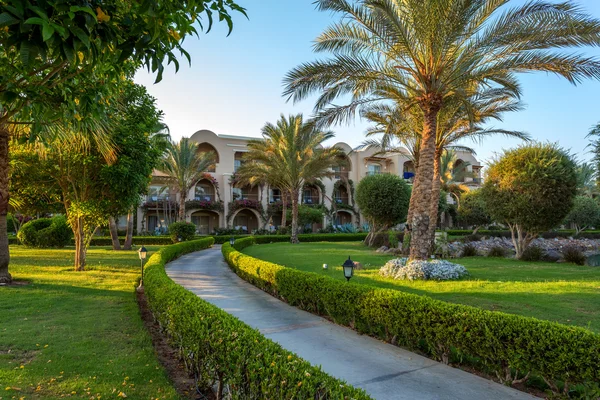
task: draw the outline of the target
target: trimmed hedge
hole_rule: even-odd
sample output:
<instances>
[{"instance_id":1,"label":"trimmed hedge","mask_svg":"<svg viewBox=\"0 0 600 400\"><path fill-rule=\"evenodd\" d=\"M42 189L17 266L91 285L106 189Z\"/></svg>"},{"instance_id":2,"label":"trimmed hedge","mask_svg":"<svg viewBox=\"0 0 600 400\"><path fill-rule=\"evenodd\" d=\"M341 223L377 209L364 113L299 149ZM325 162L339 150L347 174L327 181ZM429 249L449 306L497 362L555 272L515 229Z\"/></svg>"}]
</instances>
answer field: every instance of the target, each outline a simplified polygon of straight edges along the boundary
<instances>
[{"instance_id":1,"label":"trimmed hedge","mask_svg":"<svg viewBox=\"0 0 600 400\"><path fill-rule=\"evenodd\" d=\"M394 290L343 282L321 275L297 270L254 258L239 252L246 247L259 242L255 238L249 237L236 242L233 249L229 244L223 245L222 252L227 262L238 275L262 289L300 308L333 319L336 323L352 327L361 333L370 335L414 349L423 350L436 359L447 362L452 354L458 363L465 358L487 372L496 372L503 377L515 370L542 377L548 382L566 382L570 384L600 382L600 336L583 328L568 326L532 318L485 310L470 306L448 303L427 297Z\"/></svg>"},{"instance_id":2,"label":"trimmed hedge","mask_svg":"<svg viewBox=\"0 0 600 400\"><path fill-rule=\"evenodd\" d=\"M183 254L207 248L214 243L214 238L206 238L165 247L151 257L145 267L145 290L150 307L162 328L169 336L190 370L197 378L199 387L210 388L216 384L222 390L230 389L231 398L244 399L268 398L275 399L371 399L364 392L328 375L265 337L256 330L173 282L164 271L165 264Z\"/></svg>"},{"instance_id":3,"label":"trimmed hedge","mask_svg":"<svg viewBox=\"0 0 600 400\"><path fill-rule=\"evenodd\" d=\"M562 238L567 238L571 237L591 239L600 239L600 231L596 230L584 231L577 235L575 230L561 230L559 231L552 231L541 233L539 236L545 239ZM478 230L476 235L482 236L511 238L511 233L507 230ZM446 230L447 234L450 236L467 236L472 235L473 230Z\"/></svg>"},{"instance_id":4,"label":"trimmed hedge","mask_svg":"<svg viewBox=\"0 0 600 400\"><path fill-rule=\"evenodd\" d=\"M22 226L17 235L18 240L23 244L30 247L43 248L63 248L72 241L73 232L69 226L65 217L60 215L50 218L41 218L29 221Z\"/></svg>"}]
</instances>

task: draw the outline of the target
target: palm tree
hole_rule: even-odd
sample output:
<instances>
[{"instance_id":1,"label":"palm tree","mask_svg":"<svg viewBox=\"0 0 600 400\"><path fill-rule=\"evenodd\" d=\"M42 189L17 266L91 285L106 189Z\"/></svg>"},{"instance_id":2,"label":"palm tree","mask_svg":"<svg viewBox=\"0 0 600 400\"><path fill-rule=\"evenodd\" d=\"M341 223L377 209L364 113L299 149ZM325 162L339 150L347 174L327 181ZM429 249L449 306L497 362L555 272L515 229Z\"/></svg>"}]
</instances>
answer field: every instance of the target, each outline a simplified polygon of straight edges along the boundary
<instances>
[{"instance_id":1,"label":"palm tree","mask_svg":"<svg viewBox=\"0 0 600 400\"><path fill-rule=\"evenodd\" d=\"M333 132L324 132L315 128L314 124L305 122L301 114L287 117L282 115L276 125L268 123L262 129L262 139L248 141L249 152L244 157L248 162L242 165L238 171L241 176L247 177L250 184L259 181L270 174L276 174L273 183L281 189L283 194L287 193L291 194L292 216L292 226L291 243L298 243L298 203L300 192L305 182L309 182L333 175L332 167L339 164L343 154L343 150L333 147L323 147L324 142L334 137Z\"/></svg>"},{"instance_id":2,"label":"palm tree","mask_svg":"<svg viewBox=\"0 0 600 400\"><path fill-rule=\"evenodd\" d=\"M487 88L499 88L520 96L516 73L536 71L552 72L575 84L585 78L600 79L600 62L593 58L565 52L566 48L600 44L600 22L587 15L571 2L554 4L540 0L533 0L523 5L499 11L508 0L317 0L318 9L342 14L341 21L327 28L317 39L314 47L317 52L332 52L332 58L300 65L286 75L284 94L295 101L304 99L316 92L320 93L315 106L317 117L326 123L342 122L354 117L356 111L369 104L391 100L403 104L406 110L416 105L422 114L421 144L418 167L413 189L414 203L412 222L413 230L410 259L426 259L429 255L429 229L438 115L448 102L468 103L469 98ZM333 100L349 96L351 101L344 106L331 105Z\"/></svg>"},{"instance_id":3,"label":"palm tree","mask_svg":"<svg viewBox=\"0 0 600 400\"><path fill-rule=\"evenodd\" d=\"M579 195L592 198L596 196L598 192L596 182L597 177L597 173L595 167L591 163L581 162L577 167L576 171L578 184L577 183L578 191Z\"/></svg>"},{"instance_id":4,"label":"palm tree","mask_svg":"<svg viewBox=\"0 0 600 400\"><path fill-rule=\"evenodd\" d=\"M178 217L179 221L185 221L185 204L188 193L191 189L202 177L203 173L207 171L215 162L215 156L213 152L200 152L196 143L190 141L189 138L182 138L179 143L169 142L166 147L165 157L161 162L159 169L163 172L168 175L168 179L173 187L180 193L179 202L179 212Z\"/></svg>"}]
</instances>

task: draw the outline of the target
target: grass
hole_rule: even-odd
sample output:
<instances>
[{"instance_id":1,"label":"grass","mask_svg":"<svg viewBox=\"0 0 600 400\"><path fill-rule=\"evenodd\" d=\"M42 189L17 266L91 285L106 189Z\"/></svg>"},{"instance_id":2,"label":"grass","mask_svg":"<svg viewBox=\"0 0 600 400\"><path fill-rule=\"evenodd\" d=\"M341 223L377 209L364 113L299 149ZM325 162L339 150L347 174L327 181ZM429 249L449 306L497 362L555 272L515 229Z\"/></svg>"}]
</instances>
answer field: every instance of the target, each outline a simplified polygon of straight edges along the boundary
<instances>
[{"instance_id":1,"label":"grass","mask_svg":"<svg viewBox=\"0 0 600 400\"><path fill-rule=\"evenodd\" d=\"M139 276L139 260L135 251L116 252L105 248L92 248L88 254L88 272L74 272L72 266L74 253L72 249L50 250L27 249L19 246L11 246L11 272L15 279L31 282L26 286L0 287L0 399L55 399L67 397L80 399L121 398L125 396L136 399L179 399L155 355L150 338L141 320L134 292L134 286ZM159 249L148 245L149 251Z\"/></svg>"},{"instance_id":2,"label":"grass","mask_svg":"<svg viewBox=\"0 0 600 400\"><path fill-rule=\"evenodd\" d=\"M600 267L579 266L564 263L526 262L508 259L477 257L453 260L464 265L470 273L470 277L457 281L405 281L388 279L378 275L378 269L393 256L379 254L359 242L333 243L322 242L293 245L286 243L250 246L243 251L254 257L290 267L326 275L335 279L344 280L341 265L348 256L362 263L364 269L355 271L353 282L429 296L436 299L547 320L584 327L600 334ZM323 270L322 263L329 264L329 270Z\"/></svg>"}]
</instances>

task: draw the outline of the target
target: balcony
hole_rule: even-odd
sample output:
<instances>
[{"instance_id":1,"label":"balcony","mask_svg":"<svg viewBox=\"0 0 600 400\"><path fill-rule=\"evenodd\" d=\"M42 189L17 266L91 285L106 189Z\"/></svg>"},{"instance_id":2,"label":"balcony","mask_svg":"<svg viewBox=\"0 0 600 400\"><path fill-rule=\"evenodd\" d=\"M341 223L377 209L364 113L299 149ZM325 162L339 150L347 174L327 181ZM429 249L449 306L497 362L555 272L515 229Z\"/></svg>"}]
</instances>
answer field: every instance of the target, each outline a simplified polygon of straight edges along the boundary
<instances>
[{"instance_id":1,"label":"balcony","mask_svg":"<svg viewBox=\"0 0 600 400\"><path fill-rule=\"evenodd\" d=\"M170 200L175 201L175 198L171 199L171 196L168 194L163 194L159 195L147 195L145 199L146 202L161 202L168 201Z\"/></svg>"},{"instance_id":2,"label":"balcony","mask_svg":"<svg viewBox=\"0 0 600 400\"><path fill-rule=\"evenodd\" d=\"M349 203L349 198L347 197L334 197L334 202L338 205L348 205Z\"/></svg>"},{"instance_id":3,"label":"balcony","mask_svg":"<svg viewBox=\"0 0 600 400\"><path fill-rule=\"evenodd\" d=\"M248 200L257 201L259 200L259 196L258 194L244 193L238 194L240 193L234 193L233 196L233 200Z\"/></svg>"},{"instance_id":4,"label":"balcony","mask_svg":"<svg viewBox=\"0 0 600 400\"><path fill-rule=\"evenodd\" d=\"M196 194L194 198L192 199L198 201L213 202L216 200L216 196L213 194Z\"/></svg>"},{"instance_id":5,"label":"balcony","mask_svg":"<svg viewBox=\"0 0 600 400\"><path fill-rule=\"evenodd\" d=\"M306 205L318 205L320 202L319 196L317 195L303 195L302 198L302 203Z\"/></svg>"}]
</instances>

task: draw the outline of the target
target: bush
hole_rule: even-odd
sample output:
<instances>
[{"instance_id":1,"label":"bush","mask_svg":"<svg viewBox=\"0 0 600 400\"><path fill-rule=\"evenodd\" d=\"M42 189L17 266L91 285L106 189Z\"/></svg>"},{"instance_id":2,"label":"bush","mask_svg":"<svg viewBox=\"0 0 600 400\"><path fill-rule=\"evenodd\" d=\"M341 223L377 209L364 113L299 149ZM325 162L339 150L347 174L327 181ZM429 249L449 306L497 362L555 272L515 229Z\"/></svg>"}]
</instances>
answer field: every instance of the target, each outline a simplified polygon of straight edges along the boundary
<instances>
[{"instance_id":1,"label":"bush","mask_svg":"<svg viewBox=\"0 0 600 400\"><path fill-rule=\"evenodd\" d=\"M365 392L328 375L293 353L284 349L278 344L264 337L260 332L173 282L165 273L165 264L183 254L209 247L214 243L212 238L176 244L162 249L151 257L145 267L145 292L152 312L183 357L189 373L197 377L199 388L210 388L213 384L232 387L236 398L251 399L265 398L278 399L314 399L317 392L321 399L347 399L366 400L371 398Z\"/></svg>"},{"instance_id":2,"label":"bush","mask_svg":"<svg viewBox=\"0 0 600 400\"><path fill-rule=\"evenodd\" d=\"M9 213L7 215L7 232L10 233L16 233L18 224L17 223L13 214Z\"/></svg>"},{"instance_id":3,"label":"bush","mask_svg":"<svg viewBox=\"0 0 600 400\"><path fill-rule=\"evenodd\" d=\"M238 241L233 248L226 243L221 249L227 262L238 275L269 293L305 310L328 317L338 324L351 326L359 332L397 343L402 346L426 351L433 358L447 361L452 354L458 355L452 361L459 363L466 360L477 360L472 366L489 373L506 377L511 370L527 371L550 382L568 382L571 387L581 383L589 384L600 381L600 336L584 328L563 325L553 322L445 302L397 290L384 289L362 284L348 283L321 275L285 267L248 256L239 251L255 242L255 238L249 237Z\"/></svg>"},{"instance_id":4,"label":"bush","mask_svg":"<svg viewBox=\"0 0 600 400\"><path fill-rule=\"evenodd\" d=\"M24 224L17 235L18 240L23 244L30 247L45 248L63 248L71 243L72 230L67 223L65 216L56 216L52 218L42 218L30 221Z\"/></svg>"},{"instance_id":5,"label":"bush","mask_svg":"<svg viewBox=\"0 0 600 400\"><path fill-rule=\"evenodd\" d=\"M468 243L463 246L463 247L460 254L460 257L473 257L479 255L475 246L469 243Z\"/></svg>"},{"instance_id":6,"label":"bush","mask_svg":"<svg viewBox=\"0 0 600 400\"><path fill-rule=\"evenodd\" d=\"M528 261L540 261L543 259L544 253L543 249L538 246L532 245L530 245L524 250L522 255L519 260Z\"/></svg>"},{"instance_id":7,"label":"bush","mask_svg":"<svg viewBox=\"0 0 600 400\"><path fill-rule=\"evenodd\" d=\"M176 222L169 225L169 234L171 239L173 243L177 243L181 241L188 241L194 239L195 234L196 230L196 226L192 223L186 222Z\"/></svg>"},{"instance_id":8,"label":"bush","mask_svg":"<svg viewBox=\"0 0 600 400\"><path fill-rule=\"evenodd\" d=\"M501 246L494 246L492 247L491 247L487 254L487 257L498 257L502 258L507 256L509 251L505 248Z\"/></svg>"},{"instance_id":9,"label":"bush","mask_svg":"<svg viewBox=\"0 0 600 400\"><path fill-rule=\"evenodd\" d=\"M379 274L385 277L402 280L449 280L458 279L468 274L464 266L452 263L446 260L433 260L429 261L421 260L415 260L408 263L406 258L394 259L389 261L380 269Z\"/></svg>"},{"instance_id":10,"label":"bush","mask_svg":"<svg viewBox=\"0 0 600 400\"><path fill-rule=\"evenodd\" d=\"M568 262L573 263L577 265L584 265L586 261L586 257L582 250L579 246L572 245L568 245L563 248L561 252L565 261Z\"/></svg>"},{"instance_id":11,"label":"bush","mask_svg":"<svg viewBox=\"0 0 600 400\"><path fill-rule=\"evenodd\" d=\"M389 246L387 247L393 248L397 248L399 243L397 232L393 231L389 231L388 234L388 238Z\"/></svg>"}]
</instances>

